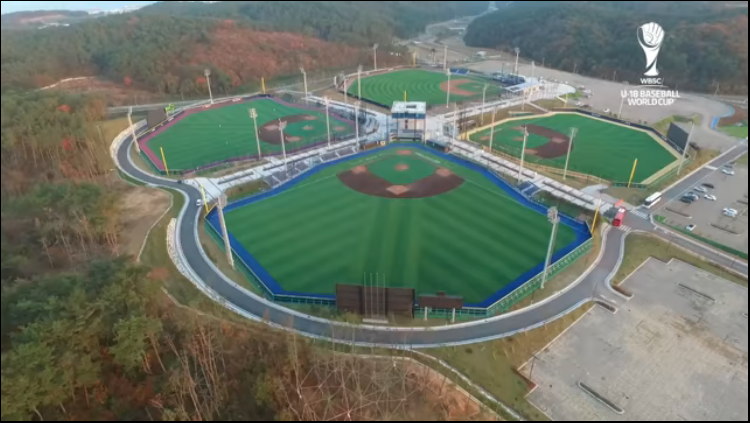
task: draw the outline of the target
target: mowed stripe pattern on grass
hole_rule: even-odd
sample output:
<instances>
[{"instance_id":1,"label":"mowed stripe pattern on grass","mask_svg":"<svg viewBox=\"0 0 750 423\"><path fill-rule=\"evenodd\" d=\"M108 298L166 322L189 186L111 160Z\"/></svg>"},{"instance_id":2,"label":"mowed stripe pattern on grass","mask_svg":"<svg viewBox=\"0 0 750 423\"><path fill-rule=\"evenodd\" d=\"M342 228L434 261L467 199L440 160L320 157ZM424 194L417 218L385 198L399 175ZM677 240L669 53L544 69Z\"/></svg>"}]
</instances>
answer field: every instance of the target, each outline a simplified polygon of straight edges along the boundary
<instances>
[{"instance_id":1,"label":"mowed stripe pattern on grass","mask_svg":"<svg viewBox=\"0 0 750 423\"><path fill-rule=\"evenodd\" d=\"M258 155L253 123L248 111L254 107L258 113L258 129L269 122L276 121L290 115L307 114L318 117L316 121L298 122L290 126L290 135L302 137L301 141L289 144L286 148L291 149L327 139L327 133L325 113L298 108L267 99L260 99L191 114L148 141L148 145L155 154L160 157L160 148L164 149L168 165L171 170L190 170L232 158ZM348 131L335 133L339 135L354 132L351 124L337 119L332 116L331 121L332 134L335 127L346 127ZM270 144L261 141L261 153L272 154L281 152L281 145ZM305 126L312 126L313 130L301 130Z\"/></svg>"},{"instance_id":2,"label":"mowed stripe pattern on grass","mask_svg":"<svg viewBox=\"0 0 750 423\"><path fill-rule=\"evenodd\" d=\"M429 105L445 105L447 100L447 93L441 88L441 84L448 81L448 77L442 73L423 70L403 70L385 74L363 77L361 81L362 89L362 97L380 104L390 107L394 101L403 101L405 90L409 101L420 101L425 102ZM490 99L501 92L501 88L497 85L481 79L460 75L454 75L452 80L471 80L472 83L460 86L463 90L474 92L473 96L461 96L454 93L451 94L451 102L481 99L484 85L488 84L487 98ZM352 95L358 95L359 88L356 78L347 91Z\"/></svg>"},{"instance_id":3,"label":"mowed stripe pattern on grass","mask_svg":"<svg viewBox=\"0 0 750 423\"><path fill-rule=\"evenodd\" d=\"M371 197L351 190L338 182L337 173L354 166L351 162L324 171L304 184L289 191L228 213L227 220L229 229L237 240L254 256L285 290L296 293L335 294L335 283L362 283L363 273L381 273L390 287L414 287L419 294L442 292L463 296L468 303L479 303L544 261L550 228L545 216L524 207L475 172L458 166L444 165L468 180L462 187L441 196L419 199L391 199ZM577 237L569 227L561 227L557 250L571 244Z\"/></svg>"},{"instance_id":4,"label":"mowed stripe pattern on grass","mask_svg":"<svg viewBox=\"0 0 750 423\"><path fill-rule=\"evenodd\" d=\"M639 160L634 182L642 182L677 160L674 155L649 135L639 131L608 123L602 120L571 114L556 114L551 116L511 121L495 127L493 148L520 158L523 143L519 140L524 136L519 127L528 124L542 126L560 132L568 137L571 128L578 128L578 134L575 138L569 166L570 170L600 177L607 180L618 182L628 182L635 158ZM530 162L563 169L565 165L565 155L552 159L541 158L527 153L525 159ZM471 136L471 140L488 146L491 129L486 129ZM530 134L527 149L532 149L547 143L547 139L541 136Z\"/></svg>"}]
</instances>

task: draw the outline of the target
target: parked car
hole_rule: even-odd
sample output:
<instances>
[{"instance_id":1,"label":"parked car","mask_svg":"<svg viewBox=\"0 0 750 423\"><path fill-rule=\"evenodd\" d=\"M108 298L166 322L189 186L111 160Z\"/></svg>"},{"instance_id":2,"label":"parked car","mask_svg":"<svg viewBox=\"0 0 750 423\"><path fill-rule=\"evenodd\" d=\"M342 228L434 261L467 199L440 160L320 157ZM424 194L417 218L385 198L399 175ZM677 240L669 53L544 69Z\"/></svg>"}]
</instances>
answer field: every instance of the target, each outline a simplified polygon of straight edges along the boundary
<instances>
[{"instance_id":1,"label":"parked car","mask_svg":"<svg viewBox=\"0 0 750 423\"><path fill-rule=\"evenodd\" d=\"M697 226L695 224L691 224L687 226L686 229L689 232L694 232Z\"/></svg>"},{"instance_id":2,"label":"parked car","mask_svg":"<svg viewBox=\"0 0 750 423\"><path fill-rule=\"evenodd\" d=\"M695 201L699 200L700 197L696 194L693 192L689 192L691 193L686 194L685 197L691 198Z\"/></svg>"},{"instance_id":3,"label":"parked car","mask_svg":"<svg viewBox=\"0 0 750 423\"><path fill-rule=\"evenodd\" d=\"M725 169L727 168L723 169L722 168L722 173L729 176L735 176L735 171L731 169Z\"/></svg>"},{"instance_id":4,"label":"parked car","mask_svg":"<svg viewBox=\"0 0 750 423\"><path fill-rule=\"evenodd\" d=\"M203 206L203 201L200 199L199 198L196 202L196 208L197 206L199 208Z\"/></svg>"},{"instance_id":5,"label":"parked car","mask_svg":"<svg viewBox=\"0 0 750 423\"><path fill-rule=\"evenodd\" d=\"M583 105L583 103L579 101L575 103L576 107L582 107Z\"/></svg>"},{"instance_id":6,"label":"parked car","mask_svg":"<svg viewBox=\"0 0 750 423\"><path fill-rule=\"evenodd\" d=\"M690 197L682 197L680 200L681 202L689 205L693 203L694 201L694 199Z\"/></svg>"},{"instance_id":7,"label":"parked car","mask_svg":"<svg viewBox=\"0 0 750 423\"><path fill-rule=\"evenodd\" d=\"M707 194L703 198L709 201L716 202L718 200L716 196Z\"/></svg>"},{"instance_id":8,"label":"parked car","mask_svg":"<svg viewBox=\"0 0 750 423\"><path fill-rule=\"evenodd\" d=\"M715 185L710 183L703 183L702 186L709 189L715 189Z\"/></svg>"},{"instance_id":9,"label":"parked car","mask_svg":"<svg viewBox=\"0 0 750 423\"><path fill-rule=\"evenodd\" d=\"M738 211L734 209L729 208L725 208L723 211L723 214L728 217L732 218L736 218L738 214Z\"/></svg>"},{"instance_id":10,"label":"parked car","mask_svg":"<svg viewBox=\"0 0 750 423\"><path fill-rule=\"evenodd\" d=\"M609 114L611 112L609 108L605 109L604 108L604 113L607 114Z\"/></svg>"},{"instance_id":11,"label":"parked car","mask_svg":"<svg viewBox=\"0 0 750 423\"><path fill-rule=\"evenodd\" d=\"M694 191L701 193L705 193L704 194L708 192L706 188L702 187L699 186L699 187L694 188Z\"/></svg>"}]
</instances>

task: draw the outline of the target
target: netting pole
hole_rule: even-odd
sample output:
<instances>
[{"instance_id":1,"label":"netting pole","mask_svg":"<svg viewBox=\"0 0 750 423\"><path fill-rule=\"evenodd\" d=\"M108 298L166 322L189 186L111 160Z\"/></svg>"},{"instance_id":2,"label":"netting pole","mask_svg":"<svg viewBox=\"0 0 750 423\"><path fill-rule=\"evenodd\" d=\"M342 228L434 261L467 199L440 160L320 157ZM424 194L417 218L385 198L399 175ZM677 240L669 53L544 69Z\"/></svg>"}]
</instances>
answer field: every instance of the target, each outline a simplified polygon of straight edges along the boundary
<instances>
[{"instance_id":1,"label":"netting pole","mask_svg":"<svg viewBox=\"0 0 750 423\"><path fill-rule=\"evenodd\" d=\"M226 225L224 213L224 209L227 204L227 198L225 194L219 197L217 206L219 214L220 223L222 230L225 246L225 252L227 257L227 261L233 269L235 269L235 265L230 244L228 232Z\"/></svg>"}]
</instances>

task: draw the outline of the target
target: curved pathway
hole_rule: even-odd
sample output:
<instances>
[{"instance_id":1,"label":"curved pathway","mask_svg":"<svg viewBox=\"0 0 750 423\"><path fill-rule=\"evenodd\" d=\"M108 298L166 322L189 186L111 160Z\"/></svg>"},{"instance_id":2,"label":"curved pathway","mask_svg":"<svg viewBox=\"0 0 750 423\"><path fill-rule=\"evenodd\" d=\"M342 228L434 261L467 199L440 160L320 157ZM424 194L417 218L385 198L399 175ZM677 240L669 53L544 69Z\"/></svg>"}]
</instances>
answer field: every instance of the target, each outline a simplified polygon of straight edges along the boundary
<instances>
[{"instance_id":1,"label":"curved pathway","mask_svg":"<svg viewBox=\"0 0 750 423\"><path fill-rule=\"evenodd\" d=\"M571 312L592 299L613 302L612 298L619 295L609 287L609 281L619 268L624 252L626 232L616 228L609 228L605 231L602 249L594 265L571 286L556 295L525 309L480 321L433 328L394 328L344 324L302 314L268 301L246 290L228 279L208 259L199 242L198 225L201 209L193 206L202 194L193 187L145 173L134 165L129 154L133 141L128 136L115 152L116 163L121 170L132 177L152 186L172 189L181 193L187 200L177 224L177 244L191 273L235 309L271 324L309 337L344 343L395 348L429 348L470 344L506 337L542 326ZM747 264L735 262L729 257L677 235L675 242L693 252L728 267L732 266L747 277ZM663 231L655 227L651 221L630 215L627 225L635 231L652 233L664 237ZM693 185L706 176L703 169L687 178L684 185ZM733 159L735 155L726 155L711 164L716 167ZM747 151L747 145L736 148L736 154ZM679 194L679 188L669 191L670 196Z\"/></svg>"}]
</instances>

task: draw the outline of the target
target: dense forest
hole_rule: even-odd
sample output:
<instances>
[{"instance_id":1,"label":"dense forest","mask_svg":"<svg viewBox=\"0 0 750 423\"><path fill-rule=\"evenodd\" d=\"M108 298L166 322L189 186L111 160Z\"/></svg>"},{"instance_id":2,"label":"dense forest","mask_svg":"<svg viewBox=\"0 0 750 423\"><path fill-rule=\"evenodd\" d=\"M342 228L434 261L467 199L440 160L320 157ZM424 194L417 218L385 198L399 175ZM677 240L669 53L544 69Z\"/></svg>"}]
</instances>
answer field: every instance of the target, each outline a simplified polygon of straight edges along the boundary
<instances>
[{"instance_id":1,"label":"dense forest","mask_svg":"<svg viewBox=\"0 0 750 423\"><path fill-rule=\"evenodd\" d=\"M291 1L279 2L257 1L235 1L210 3L196 2L161 2L143 9L141 13L157 13L226 19L248 20L260 29L300 33L330 41L352 44L368 45L379 43L386 45L391 44L394 38L410 38L421 33L427 24L448 20L457 17L478 15L487 9L488 2L484 1Z\"/></svg>"},{"instance_id":2,"label":"dense forest","mask_svg":"<svg viewBox=\"0 0 750 423\"><path fill-rule=\"evenodd\" d=\"M647 22L658 22L665 30L666 35L659 59L659 67L667 85L691 91L714 91L719 83L722 93L747 94L748 24L747 8L728 8L725 3L701 2L517 2L494 13L478 18L468 28L465 40L468 45L480 47L508 49L519 47L524 57L552 67L598 77L611 79L616 71L618 80L636 81L642 76L644 68L643 53L636 39L636 28Z\"/></svg>"},{"instance_id":3,"label":"dense forest","mask_svg":"<svg viewBox=\"0 0 750 423\"><path fill-rule=\"evenodd\" d=\"M211 68L213 91L220 94L256 89L262 76L269 79L297 74L300 66L310 71L348 69L372 62L369 46L373 43L382 42L380 64L385 65L402 63L388 53L394 37L405 37L420 33L428 23L477 12L487 2L445 2L352 2L222 2L209 4L200 2L167 2L154 5L132 14L104 17L61 28L21 31L3 31L0 74L2 93L44 87L66 78L97 76L127 86L175 96L205 95L207 91L202 70Z\"/></svg>"}]
</instances>

